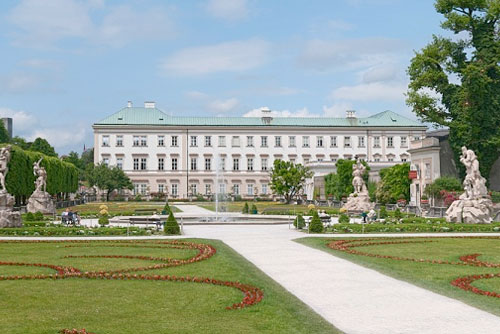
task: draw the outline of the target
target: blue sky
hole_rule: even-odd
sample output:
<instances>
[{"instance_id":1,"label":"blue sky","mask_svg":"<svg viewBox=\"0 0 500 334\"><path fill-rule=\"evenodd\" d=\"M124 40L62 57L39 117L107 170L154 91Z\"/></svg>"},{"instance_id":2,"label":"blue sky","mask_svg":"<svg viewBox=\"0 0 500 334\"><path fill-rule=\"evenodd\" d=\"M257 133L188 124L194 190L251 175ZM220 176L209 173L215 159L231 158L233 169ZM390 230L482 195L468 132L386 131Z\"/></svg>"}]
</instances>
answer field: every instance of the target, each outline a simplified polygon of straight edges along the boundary
<instances>
[{"instance_id":1,"label":"blue sky","mask_svg":"<svg viewBox=\"0 0 500 334\"><path fill-rule=\"evenodd\" d=\"M343 117L346 109L355 109L360 117L389 109L415 119L403 100L408 81L406 70L414 50L419 50L431 40L432 34L446 34L439 26L442 17L435 12L432 0L281 0L267 1L251 0L133 1L73 0L23 0L0 2L0 51L2 55L0 66L0 116L14 117L14 134L33 139L38 136L46 137L60 154L93 145L91 124L119 110L130 100L137 106L148 100L156 101L159 108L173 115L220 116L255 115L258 108L266 106L275 111L276 116Z\"/></svg>"}]
</instances>

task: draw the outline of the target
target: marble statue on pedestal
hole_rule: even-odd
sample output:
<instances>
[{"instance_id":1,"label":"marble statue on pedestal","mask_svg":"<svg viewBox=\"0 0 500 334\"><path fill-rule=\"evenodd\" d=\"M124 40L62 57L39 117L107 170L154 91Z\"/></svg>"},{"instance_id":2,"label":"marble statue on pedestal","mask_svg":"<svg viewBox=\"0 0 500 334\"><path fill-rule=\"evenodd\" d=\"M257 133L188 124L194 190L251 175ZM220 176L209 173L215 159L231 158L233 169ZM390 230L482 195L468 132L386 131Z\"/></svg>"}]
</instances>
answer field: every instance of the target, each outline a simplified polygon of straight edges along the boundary
<instances>
[{"instance_id":1,"label":"marble statue on pedestal","mask_svg":"<svg viewBox=\"0 0 500 334\"><path fill-rule=\"evenodd\" d=\"M463 183L464 189L464 193L460 195L459 199L453 202L446 212L446 218L448 222L465 223L491 223L492 219L492 211L493 204L487 190L486 181L481 175L479 169L479 163L476 154L471 150L463 146L460 160L466 168L466 176Z\"/></svg>"},{"instance_id":2,"label":"marble statue on pedestal","mask_svg":"<svg viewBox=\"0 0 500 334\"><path fill-rule=\"evenodd\" d=\"M354 192L350 194L345 205L343 206L347 211L356 212L368 212L375 206L370 202L368 190L365 183L363 179L363 175L366 171L366 167L362 164L359 158L353 166L353 179L352 184L354 188Z\"/></svg>"},{"instance_id":3,"label":"marble statue on pedestal","mask_svg":"<svg viewBox=\"0 0 500 334\"><path fill-rule=\"evenodd\" d=\"M10 160L11 156L11 146L9 145L0 149L0 185L2 189L0 191L0 227L21 227L22 225L20 213L16 211L13 211L15 200L13 196L8 193L6 188L5 181L9 169L8 164Z\"/></svg>"},{"instance_id":4,"label":"marble statue on pedestal","mask_svg":"<svg viewBox=\"0 0 500 334\"><path fill-rule=\"evenodd\" d=\"M35 162L33 166L34 175L36 176L35 185L35 190L32 194L28 201L27 210L29 212L35 213L36 212L40 212L44 214L51 214L55 212L55 207L54 203L50 194L46 192L46 184L47 175L46 171L44 167L40 166L40 164L43 159L43 156L39 161Z\"/></svg>"}]
</instances>

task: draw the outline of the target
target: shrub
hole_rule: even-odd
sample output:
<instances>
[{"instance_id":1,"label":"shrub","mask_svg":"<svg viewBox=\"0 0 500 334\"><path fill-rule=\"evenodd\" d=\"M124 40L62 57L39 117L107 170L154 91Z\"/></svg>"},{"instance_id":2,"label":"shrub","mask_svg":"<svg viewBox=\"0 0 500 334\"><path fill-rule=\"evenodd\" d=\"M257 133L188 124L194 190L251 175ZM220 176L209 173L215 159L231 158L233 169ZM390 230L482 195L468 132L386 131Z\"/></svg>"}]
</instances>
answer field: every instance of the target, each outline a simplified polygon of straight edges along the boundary
<instances>
[{"instance_id":1,"label":"shrub","mask_svg":"<svg viewBox=\"0 0 500 334\"><path fill-rule=\"evenodd\" d=\"M309 226L309 231L313 233L323 233L324 228L322 223L317 212L314 212Z\"/></svg>"},{"instance_id":2,"label":"shrub","mask_svg":"<svg viewBox=\"0 0 500 334\"><path fill-rule=\"evenodd\" d=\"M139 194L135 196L134 201L139 202L143 201L142 200L141 194L140 196Z\"/></svg>"},{"instance_id":3,"label":"shrub","mask_svg":"<svg viewBox=\"0 0 500 334\"><path fill-rule=\"evenodd\" d=\"M242 199L241 195L235 195L234 197L234 201L242 201Z\"/></svg>"},{"instance_id":4,"label":"shrub","mask_svg":"<svg viewBox=\"0 0 500 334\"><path fill-rule=\"evenodd\" d=\"M166 222L165 221L164 233L167 234L172 235L172 234L176 235L180 234L180 228L172 212L170 212Z\"/></svg>"},{"instance_id":5,"label":"shrub","mask_svg":"<svg viewBox=\"0 0 500 334\"><path fill-rule=\"evenodd\" d=\"M348 224L350 222L350 218L349 216L345 214L342 214L340 215L338 220L340 224Z\"/></svg>"},{"instance_id":6,"label":"shrub","mask_svg":"<svg viewBox=\"0 0 500 334\"><path fill-rule=\"evenodd\" d=\"M34 215L34 220L39 221L43 221L44 219L44 215L39 211L37 211Z\"/></svg>"},{"instance_id":7,"label":"shrub","mask_svg":"<svg viewBox=\"0 0 500 334\"><path fill-rule=\"evenodd\" d=\"M108 225L109 223L109 218L107 216L103 216L99 218L98 223L102 226Z\"/></svg>"},{"instance_id":8,"label":"shrub","mask_svg":"<svg viewBox=\"0 0 500 334\"><path fill-rule=\"evenodd\" d=\"M242 212L244 214L248 214L249 212L249 207L247 202L246 201L243 207Z\"/></svg>"},{"instance_id":9,"label":"shrub","mask_svg":"<svg viewBox=\"0 0 500 334\"><path fill-rule=\"evenodd\" d=\"M380 210L379 211L379 218L384 219L388 217L388 213L386 208L385 206L381 206Z\"/></svg>"},{"instance_id":10,"label":"shrub","mask_svg":"<svg viewBox=\"0 0 500 334\"><path fill-rule=\"evenodd\" d=\"M165 203L165 206L164 206L162 214L169 215L172 211L168 203L169 202Z\"/></svg>"},{"instance_id":11,"label":"shrub","mask_svg":"<svg viewBox=\"0 0 500 334\"><path fill-rule=\"evenodd\" d=\"M32 214L34 213L29 212L27 213L26 214L24 218L27 221L34 221L35 219L34 215Z\"/></svg>"},{"instance_id":12,"label":"shrub","mask_svg":"<svg viewBox=\"0 0 500 334\"><path fill-rule=\"evenodd\" d=\"M496 191L492 192L491 197L493 202L496 203L500 203L500 192L494 192Z\"/></svg>"},{"instance_id":13,"label":"shrub","mask_svg":"<svg viewBox=\"0 0 500 334\"><path fill-rule=\"evenodd\" d=\"M403 215L402 214L400 209L398 207L394 212L394 217L397 219L401 219Z\"/></svg>"},{"instance_id":14,"label":"shrub","mask_svg":"<svg viewBox=\"0 0 500 334\"><path fill-rule=\"evenodd\" d=\"M299 214L294 221L293 224L297 229L301 229L305 227L305 221L302 215Z\"/></svg>"},{"instance_id":15,"label":"shrub","mask_svg":"<svg viewBox=\"0 0 500 334\"><path fill-rule=\"evenodd\" d=\"M258 214L258 210L255 204L252 204L252 206L250 212L252 214Z\"/></svg>"}]
</instances>

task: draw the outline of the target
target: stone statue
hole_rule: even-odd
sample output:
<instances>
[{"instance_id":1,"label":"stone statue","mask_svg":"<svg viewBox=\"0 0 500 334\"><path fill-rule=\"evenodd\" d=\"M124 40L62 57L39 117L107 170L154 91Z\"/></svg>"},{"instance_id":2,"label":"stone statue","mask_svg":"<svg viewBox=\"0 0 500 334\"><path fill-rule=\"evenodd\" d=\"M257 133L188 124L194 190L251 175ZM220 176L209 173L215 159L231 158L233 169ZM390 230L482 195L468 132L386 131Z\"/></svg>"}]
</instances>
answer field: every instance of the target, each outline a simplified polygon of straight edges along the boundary
<instances>
[{"instance_id":1,"label":"stone statue","mask_svg":"<svg viewBox=\"0 0 500 334\"><path fill-rule=\"evenodd\" d=\"M43 159L43 157L33 164L33 172L36 177L35 184L35 190L29 199L27 207L27 211L34 213L39 211L44 214L53 214L55 211L55 206L53 202L52 198L49 193L46 192L47 180L47 173L44 167L40 165Z\"/></svg>"},{"instance_id":2,"label":"stone statue","mask_svg":"<svg viewBox=\"0 0 500 334\"><path fill-rule=\"evenodd\" d=\"M45 168L40 166L40 164L43 159L43 157L39 159L39 161L34 163L34 175L37 177L35 183L36 187L35 192L40 191L46 192L46 184L47 174Z\"/></svg>"},{"instance_id":3,"label":"stone statue","mask_svg":"<svg viewBox=\"0 0 500 334\"><path fill-rule=\"evenodd\" d=\"M364 180L362 175L366 172L366 168L358 158L356 162L353 166L353 179L352 184L354 188L354 192L350 194L345 205L343 206L347 211L354 212L367 212L374 207L370 201L368 191Z\"/></svg>"},{"instance_id":4,"label":"stone statue","mask_svg":"<svg viewBox=\"0 0 500 334\"><path fill-rule=\"evenodd\" d=\"M8 193L5 185L5 181L7 174L9 170L8 165L10 161L11 155L11 145L9 145L0 149L0 184L2 188L0 191L0 227L22 227L20 212L16 211L13 211L15 200L13 196Z\"/></svg>"},{"instance_id":5,"label":"stone statue","mask_svg":"<svg viewBox=\"0 0 500 334\"><path fill-rule=\"evenodd\" d=\"M3 147L1 148L0 153L0 184L2 188L2 191L6 192L5 180L8 172L8 163L10 162L11 152L11 145L7 145L9 146Z\"/></svg>"},{"instance_id":6,"label":"stone statue","mask_svg":"<svg viewBox=\"0 0 500 334\"><path fill-rule=\"evenodd\" d=\"M486 181L481 175L479 168L479 164L475 152L463 146L460 161L466 168L466 176L463 183L464 189L464 193L460 196L458 200L453 202L446 212L446 217L448 222L469 223L491 223L492 219L491 217L493 204L488 193L486 185Z\"/></svg>"}]
</instances>

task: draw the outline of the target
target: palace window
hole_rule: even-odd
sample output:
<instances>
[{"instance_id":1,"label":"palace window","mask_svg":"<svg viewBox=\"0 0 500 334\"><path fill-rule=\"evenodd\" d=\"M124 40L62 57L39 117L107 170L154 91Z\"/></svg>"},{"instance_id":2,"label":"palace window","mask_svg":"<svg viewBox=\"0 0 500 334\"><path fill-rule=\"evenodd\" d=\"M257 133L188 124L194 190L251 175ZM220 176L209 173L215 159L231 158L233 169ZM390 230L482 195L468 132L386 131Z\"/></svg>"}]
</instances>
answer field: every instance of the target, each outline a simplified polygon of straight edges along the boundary
<instances>
[{"instance_id":1,"label":"palace window","mask_svg":"<svg viewBox=\"0 0 500 334\"><path fill-rule=\"evenodd\" d=\"M238 136L234 136L232 137L232 141L231 143L232 147L240 147L240 137Z\"/></svg>"},{"instance_id":2,"label":"palace window","mask_svg":"<svg viewBox=\"0 0 500 334\"><path fill-rule=\"evenodd\" d=\"M401 136L401 147L406 148L407 146L407 137L405 136Z\"/></svg>"},{"instance_id":3,"label":"palace window","mask_svg":"<svg viewBox=\"0 0 500 334\"><path fill-rule=\"evenodd\" d=\"M253 158L248 158L247 161L247 170L249 171L253 171L254 167L253 160Z\"/></svg>"},{"instance_id":4,"label":"palace window","mask_svg":"<svg viewBox=\"0 0 500 334\"><path fill-rule=\"evenodd\" d=\"M172 136L171 139L171 146L173 147L177 147L178 145L178 136Z\"/></svg>"},{"instance_id":5,"label":"palace window","mask_svg":"<svg viewBox=\"0 0 500 334\"><path fill-rule=\"evenodd\" d=\"M309 147L309 136L303 136L302 139L303 145L301 146L305 147Z\"/></svg>"},{"instance_id":6,"label":"palace window","mask_svg":"<svg viewBox=\"0 0 500 334\"><path fill-rule=\"evenodd\" d=\"M218 139L218 146L221 147L225 147L226 145L226 137L224 136L219 136Z\"/></svg>"},{"instance_id":7,"label":"palace window","mask_svg":"<svg viewBox=\"0 0 500 334\"><path fill-rule=\"evenodd\" d=\"M380 148L380 138L379 136L375 136L374 138L373 136L374 142L373 147L376 148Z\"/></svg>"},{"instance_id":8,"label":"palace window","mask_svg":"<svg viewBox=\"0 0 500 334\"><path fill-rule=\"evenodd\" d=\"M239 169L239 158L234 158L233 161L233 171L238 171Z\"/></svg>"},{"instance_id":9,"label":"palace window","mask_svg":"<svg viewBox=\"0 0 500 334\"><path fill-rule=\"evenodd\" d=\"M296 143L295 136L289 136L289 147L295 147L296 145Z\"/></svg>"},{"instance_id":10,"label":"palace window","mask_svg":"<svg viewBox=\"0 0 500 334\"><path fill-rule=\"evenodd\" d=\"M267 136L261 136L261 147L266 147L268 146L267 141Z\"/></svg>"},{"instance_id":11,"label":"palace window","mask_svg":"<svg viewBox=\"0 0 500 334\"><path fill-rule=\"evenodd\" d=\"M211 137L212 136L205 136L205 147L210 147L212 146Z\"/></svg>"},{"instance_id":12,"label":"palace window","mask_svg":"<svg viewBox=\"0 0 500 334\"><path fill-rule=\"evenodd\" d=\"M164 147L165 145L164 136L158 136L158 146L160 147Z\"/></svg>"},{"instance_id":13,"label":"palace window","mask_svg":"<svg viewBox=\"0 0 500 334\"><path fill-rule=\"evenodd\" d=\"M122 170L123 168L123 159L124 158L120 157L118 158L117 159L117 165L116 163L117 168Z\"/></svg>"},{"instance_id":14,"label":"palace window","mask_svg":"<svg viewBox=\"0 0 500 334\"><path fill-rule=\"evenodd\" d=\"M211 158L205 158L205 169L206 171L210 171L211 169Z\"/></svg>"},{"instance_id":15,"label":"palace window","mask_svg":"<svg viewBox=\"0 0 500 334\"><path fill-rule=\"evenodd\" d=\"M344 147L351 147L351 137L349 136L344 136Z\"/></svg>"},{"instance_id":16,"label":"palace window","mask_svg":"<svg viewBox=\"0 0 500 334\"><path fill-rule=\"evenodd\" d=\"M146 170L147 168L147 158L141 158L141 162L140 169L142 170Z\"/></svg>"},{"instance_id":17,"label":"palace window","mask_svg":"<svg viewBox=\"0 0 500 334\"><path fill-rule=\"evenodd\" d=\"M261 166L262 171L267 171L268 169L268 159L266 158L262 158L261 161Z\"/></svg>"},{"instance_id":18,"label":"palace window","mask_svg":"<svg viewBox=\"0 0 500 334\"><path fill-rule=\"evenodd\" d=\"M121 135L117 135L116 140L116 146L119 147L123 147L123 136Z\"/></svg>"},{"instance_id":19,"label":"palace window","mask_svg":"<svg viewBox=\"0 0 500 334\"><path fill-rule=\"evenodd\" d=\"M254 146L253 141L253 136L247 136L247 147L252 147Z\"/></svg>"},{"instance_id":20,"label":"palace window","mask_svg":"<svg viewBox=\"0 0 500 334\"><path fill-rule=\"evenodd\" d=\"M197 170L197 158L193 157L195 158L191 158L190 163L190 169L194 171L195 170Z\"/></svg>"},{"instance_id":21,"label":"palace window","mask_svg":"<svg viewBox=\"0 0 500 334\"><path fill-rule=\"evenodd\" d=\"M393 143L394 141L392 136L388 136L390 137L387 137L387 147L391 148L393 147Z\"/></svg>"},{"instance_id":22,"label":"palace window","mask_svg":"<svg viewBox=\"0 0 500 334\"><path fill-rule=\"evenodd\" d=\"M176 196L178 195L178 184L172 184L171 187L171 195Z\"/></svg>"},{"instance_id":23,"label":"palace window","mask_svg":"<svg viewBox=\"0 0 500 334\"><path fill-rule=\"evenodd\" d=\"M178 159L176 158L172 158L171 161L172 166L172 170L176 171L177 169L178 171Z\"/></svg>"},{"instance_id":24,"label":"palace window","mask_svg":"<svg viewBox=\"0 0 500 334\"><path fill-rule=\"evenodd\" d=\"M190 136L190 146L192 147L196 147L197 145L197 136Z\"/></svg>"},{"instance_id":25,"label":"palace window","mask_svg":"<svg viewBox=\"0 0 500 334\"><path fill-rule=\"evenodd\" d=\"M102 146L105 147L109 147L110 145L110 139L109 135L106 135L102 136Z\"/></svg>"},{"instance_id":26,"label":"palace window","mask_svg":"<svg viewBox=\"0 0 500 334\"><path fill-rule=\"evenodd\" d=\"M362 148L365 147L365 138L364 136L360 136L359 138L358 136L358 147Z\"/></svg>"},{"instance_id":27,"label":"palace window","mask_svg":"<svg viewBox=\"0 0 500 334\"><path fill-rule=\"evenodd\" d=\"M317 139L317 147L321 147L319 148L323 147L323 138L322 136L318 136Z\"/></svg>"},{"instance_id":28,"label":"palace window","mask_svg":"<svg viewBox=\"0 0 500 334\"><path fill-rule=\"evenodd\" d=\"M158 158L158 169L159 171L163 171L165 166L164 159L165 158Z\"/></svg>"},{"instance_id":29,"label":"palace window","mask_svg":"<svg viewBox=\"0 0 500 334\"><path fill-rule=\"evenodd\" d=\"M275 147L281 147L281 136L275 136Z\"/></svg>"}]
</instances>

